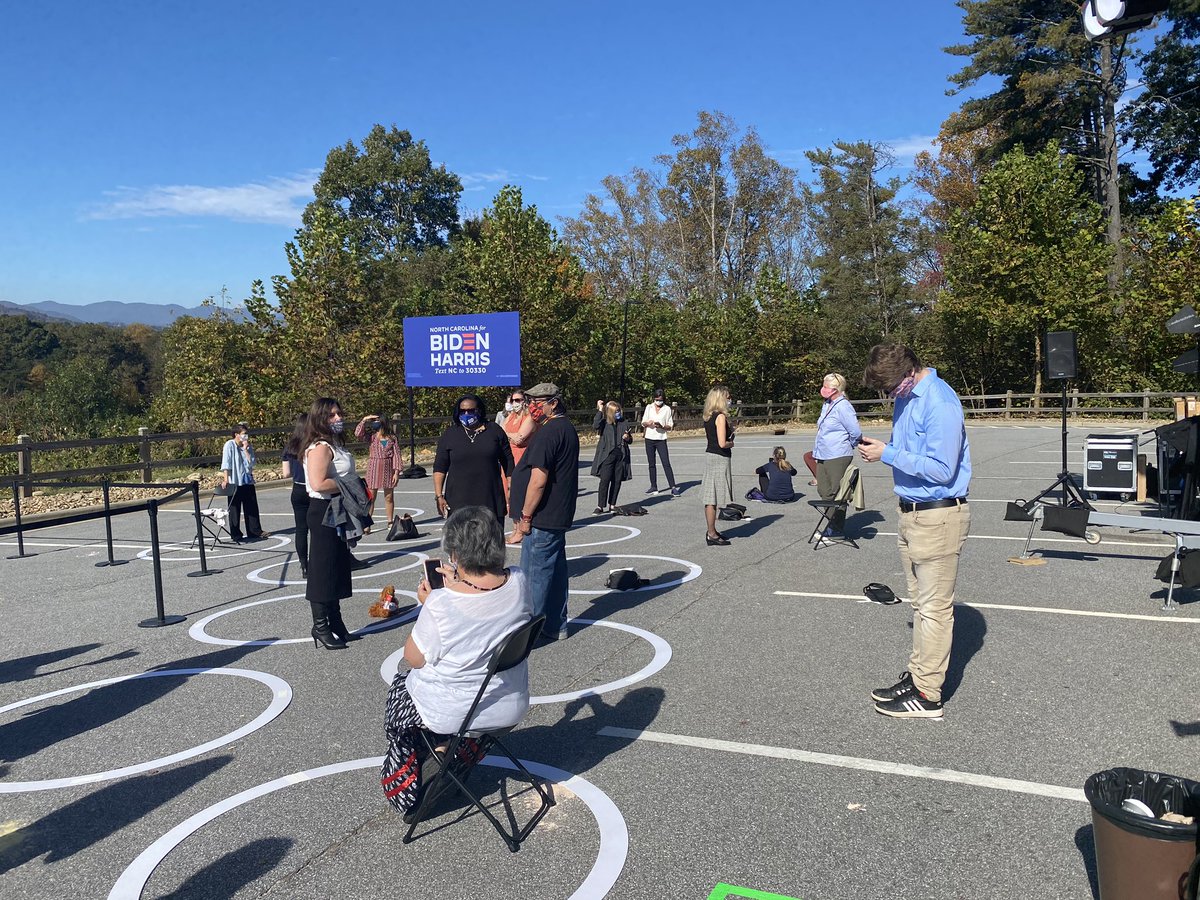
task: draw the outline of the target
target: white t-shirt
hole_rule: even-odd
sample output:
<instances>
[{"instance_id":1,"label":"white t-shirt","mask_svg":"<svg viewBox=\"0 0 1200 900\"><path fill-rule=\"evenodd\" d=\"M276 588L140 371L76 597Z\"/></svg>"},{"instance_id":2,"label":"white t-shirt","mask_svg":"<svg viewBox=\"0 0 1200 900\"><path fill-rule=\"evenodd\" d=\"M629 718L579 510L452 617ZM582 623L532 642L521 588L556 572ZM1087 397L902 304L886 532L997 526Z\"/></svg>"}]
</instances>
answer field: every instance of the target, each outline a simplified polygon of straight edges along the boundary
<instances>
[{"instance_id":1,"label":"white t-shirt","mask_svg":"<svg viewBox=\"0 0 1200 900\"><path fill-rule=\"evenodd\" d=\"M445 587L429 593L410 634L426 661L423 667L412 670L406 680L407 689L427 728L443 735L457 732L483 681L492 653L501 640L532 619L533 611L528 582L520 569L512 566L506 584L482 594L462 594ZM480 729L504 728L519 723L529 709L528 665L524 663L493 676L471 726Z\"/></svg>"},{"instance_id":2,"label":"white t-shirt","mask_svg":"<svg viewBox=\"0 0 1200 900\"><path fill-rule=\"evenodd\" d=\"M644 440L667 440L668 432L659 430L652 427L646 427L650 423L656 422L669 428L673 428L673 413L669 404L664 403L660 408L651 403L645 409L642 420L644 428Z\"/></svg>"},{"instance_id":3,"label":"white t-shirt","mask_svg":"<svg viewBox=\"0 0 1200 900\"><path fill-rule=\"evenodd\" d=\"M306 449L304 457L304 468L306 485L306 492L310 498L327 499L332 499L334 493L317 491L312 488L312 475L309 468L308 457L308 450L319 445L323 445L331 449L334 470L338 476L346 477L354 471L354 459L352 453L343 447L332 445L325 441L317 441ZM321 472L322 479L327 473Z\"/></svg>"}]
</instances>

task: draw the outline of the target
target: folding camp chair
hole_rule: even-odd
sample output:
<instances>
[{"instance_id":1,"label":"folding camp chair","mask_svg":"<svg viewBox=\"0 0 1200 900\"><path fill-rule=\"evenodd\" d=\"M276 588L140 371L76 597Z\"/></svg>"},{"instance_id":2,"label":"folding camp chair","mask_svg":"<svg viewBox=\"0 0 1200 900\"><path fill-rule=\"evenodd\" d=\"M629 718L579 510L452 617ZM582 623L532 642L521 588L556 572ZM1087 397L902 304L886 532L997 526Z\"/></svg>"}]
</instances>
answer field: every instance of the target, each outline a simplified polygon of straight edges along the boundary
<instances>
[{"instance_id":1,"label":"folding camp chair","mask_svg":"<svg viewBox=\"0 0 1200 900\"><path fill-rule=\"evenodd\" d=\"M546 617L540 616L506 637L492 653L484 680L458 731L443 750L437 748L440 737L424 730L418 732L429 754L424 766L436 765L437 772L424 788L421 799L414 811L405 815L404 820L411 825L402 841L407 844L412 841L415 830L440 795L452 785L484 814L503 838L511 851L515 852L555 801L549 790L533 776L500 740L500 735L510 731L511 727L492 731L472 730L470 726L488 685L495 674L512 668L526 660ZM467 787L466 782L475 765L492 749L498 749L536 790L540 798L539 808L523 828L518 828L510 808L507 813L513 829L510 834L478 796Z\"/></svg>"},{"instance_id":2,"label":"folding camp chair","mask_svg":"<svg viewBox=\"0 0 1200 900\"><path fill-rule=\"evenodd\" d=\"M214 549L223 542L221 538L222 534L232 542L232 535L228 528L229 518L227 499L236 488L232 485L223 489L218 485L213 489L206 507L200 510L200 524L204 530L212 539L210 549ZM199 531L193 539L189 549L194 549L200 536ZM213 505L218 497L225 499L227 504L218 506Z\"/></svg>"},{"instance_id":3,"label":"folding camp chair","mask_svg":"<svg viewBox=\"0 0 1200 900\"><path fill-rule=\"evenodd\" d=\"M837 544L848 544L856 549L860 549L856 541L846 535L843 529L837 536L829 537L826 532L836 520L844 523L846 513L858 487L860 472L856 465L851 464L843 475L836 495L830 500L808 500L809 505L821 512L821 517L808 540L814 550Z\"/></svg>"}]
</instances>

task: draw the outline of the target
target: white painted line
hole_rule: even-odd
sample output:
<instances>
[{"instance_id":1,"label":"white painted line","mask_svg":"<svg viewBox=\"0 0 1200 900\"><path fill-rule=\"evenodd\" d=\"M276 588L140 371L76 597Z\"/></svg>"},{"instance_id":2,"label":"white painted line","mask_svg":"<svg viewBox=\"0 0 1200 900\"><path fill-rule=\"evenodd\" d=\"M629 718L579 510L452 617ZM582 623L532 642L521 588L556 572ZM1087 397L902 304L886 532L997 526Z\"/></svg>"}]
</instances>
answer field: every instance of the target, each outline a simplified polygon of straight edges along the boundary
<instances>
[{"instance_id":1,"label":"white painted line","mask_svg":"<svg viewBox=\"0 0 1200 900\"><path fill-rule=\"evenodd\" d=\"M1151 549L1155 548L1174 549L1174 543L1157 543L1149 541L1125 541L1105 539L1101 543L1112 546L1127 546ZM1035 535L1034 543L1039 545L1056 543L1089 546L1082 539L1074 538L1046 538L1039 536L1044 532L1039 532ZM967 539L974 540L988 540L1018 542L1025 542L1027 537L1015 536L1003 536L970 534ZM896 532L876 531L875 536L897 536ZM1013 524L1027 524L1018 522Z\"/></svg>"},{"instance_id":2,"label":"white painted line","mask_svg":"<svg viewBox=\"0 0 1200 900\"><path fill-rule=\"evenodd\" d=\"M606 540L583 543L568 543L566 549L570 550L585 547L597 546L621 542L640 536L641 530L633 526L605 523L589 523L585 526L574 526L570 531L580 531L584 528L598 528L621 529L627 531L625 535ZM511 546L520 549L520 544Z\"/></svg>"},{"instance_id":3,"label":"white painted line","mask_svg":"<svg viewBox=\"0 0 1200 900\"><path fill-rule=\"evenodd\" d=\"M108 900L138 900L156 867L184 840L221 815L256 799L287 787L346 772L379 767L384 760L382 756L347 761L294 773L248 789L208 807L185 820L152 843L123 871L108 895ZM575 794L587 805L599 828L600 844L597 858L587 876L568 900L600 900L608 894L622 872L628 853L628 829L619 809L607 795L593 784L579 776L554 767L526 760L520 760L530 772ZM514 770L511 761L490 754L480 761L480 765Z\"/></svg>"},{"instance_id":4,"label":"white painted line","mask_svg":"<svg viewBox=\"0 0 1200 900\"><path fill-rule=\"evenodd\" d=\"M672 649L668 642L656 634L637 627L610 621L573 618L567 624L595 625L622 631L641 637L650 644L654 652L651 661L641 669L630 675L595 687L549 695L535 695L530 698L531 705L538 705L569 701L589 696L600 696L606 693L635 684L648 678L666 666L672 657ZM391 685L403 656L403 646L385 658L380 667L380 675L385 684Z\"/></svg>"},{"instance_id":5,"label":"white painted line","mask_svg":"<svg viewBox=\"0 0 1200 900\"><path fill-rule=\"evenodd\" d=\"M822 753L802 750L606 726L597 731L599 736L614 737L789 760L832 767L874 772L882 774L947 782L985 788L1086 803L1082 789L924 766Z\"/></svg>"},{"instance_id":6,"label":"white painted line","mask_svg":"<svg viewBox=\"0 0 1200 900\"><path fill-rule=\"evenodd\" d=\"M1028 606L1019 605L956 601L954 605L985 609L993 609L1043 613L1087 617L1110 618L1169 623L1200 624L1200 618L1193 618L1173 616L1155 616L1144 614L1133 614L1099 611ZM786 591L780 590L773 593L778 596L790 596L829 599L842 599L871 604L863 595L852 595L825 593ZM907 598L900 599L907 602Z\"/></svg>"},{"instance_id":7,"label":"white painted line","mask_svg":"<svg viewBox=\"0 0 1200 900\"><path fill-rule=\"evenodd\" d=\"M36 791L75 786L124 777L168 766L177 762L195 757L238 740L266 725L286 709L292 698L292 690L286 681L274 675L257 671L233 668L160 670L106 679L53 691L0 707L1 714L44 700L67 694L144 678L199 675L230 675L258 681L268 687L272 694L271 702L263 712L252 721L225 735L186 750L145 762L101 772L39 781L15 782L0 782L0 794Z\"/></svg>"}]
</instances>

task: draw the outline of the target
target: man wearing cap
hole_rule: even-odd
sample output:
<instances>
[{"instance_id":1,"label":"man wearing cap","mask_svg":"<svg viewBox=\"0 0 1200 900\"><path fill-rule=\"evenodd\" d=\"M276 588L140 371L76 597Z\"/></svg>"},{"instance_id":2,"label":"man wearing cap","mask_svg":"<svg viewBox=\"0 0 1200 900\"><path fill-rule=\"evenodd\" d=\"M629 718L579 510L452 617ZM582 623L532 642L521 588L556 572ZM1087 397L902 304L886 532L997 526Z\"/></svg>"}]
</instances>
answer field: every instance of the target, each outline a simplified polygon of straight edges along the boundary
<instances>
[{"instance_id":1,"label":"man wearing cap","mask_svg":"<svg viewBox=\"0 0 1200 900\"><path fill-rule=\"evenodd\" d=\"M565 536L573 521L578 490L579 439L576 430L565 414L565 407L558 386L542 382L524 392L530 415L538 426L511 478L510 511L516 522L511 542L519 541L522 546L520 566L529 583L535 616L545 614L542 639L557 640L566 637L568 582Z\"/></svg>"},{"instance_id":2,"label":"man wearing cap","mask_svg":"<svg viewBox=\"0 0 1200 900\"><path fill-rule=\"evenodd\" d=\"M952 388L938 376L936 369L923 366L913 350L901 344L873 346L863 378L865 386L886 392L895 401L891 442L862 437L858 451L865 462L881 461L893 468L894 490L899 499L898 546L913 610L913 647L908 667L896 684L871 692L877 712L895 718L942 718L942 691L951 651L954 617L953 602L959 558L969 530L970 514L967 501L972 468L961 402Z\"/></svg>"}]
</instances>

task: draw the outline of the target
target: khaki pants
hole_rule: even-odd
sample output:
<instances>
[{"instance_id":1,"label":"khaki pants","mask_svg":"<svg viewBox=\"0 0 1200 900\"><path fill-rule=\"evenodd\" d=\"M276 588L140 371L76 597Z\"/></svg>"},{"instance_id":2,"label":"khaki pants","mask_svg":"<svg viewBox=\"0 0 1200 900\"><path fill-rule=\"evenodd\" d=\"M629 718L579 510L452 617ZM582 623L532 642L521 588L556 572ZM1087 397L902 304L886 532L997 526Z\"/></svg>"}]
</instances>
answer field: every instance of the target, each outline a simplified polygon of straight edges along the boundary
<instances>
[{"instance_id":1,"label":"khaki pants","mask_svg":"<svg viewBox=\"0 0 1200 900\"><path fill-rule=\"evenodd\" d=\"M898 546L913 611L913 647L908 669L915 685L929 700L940 701L951 650L954 617L953 604L959 557L969 531L970 517L969 506L963 505L899 514Z\"/></svg>"}]
</instances>

